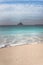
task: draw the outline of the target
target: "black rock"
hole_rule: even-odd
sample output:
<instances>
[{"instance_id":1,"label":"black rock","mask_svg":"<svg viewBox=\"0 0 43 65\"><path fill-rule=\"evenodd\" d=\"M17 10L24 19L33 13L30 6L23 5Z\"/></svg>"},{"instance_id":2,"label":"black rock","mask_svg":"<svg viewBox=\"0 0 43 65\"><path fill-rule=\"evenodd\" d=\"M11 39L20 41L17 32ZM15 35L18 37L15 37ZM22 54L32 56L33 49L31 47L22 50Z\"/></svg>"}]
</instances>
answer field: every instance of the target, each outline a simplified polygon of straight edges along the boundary
<instances>
[{"instance_id":1,"label":"black rock","mask_svg":"<svg viewBox=\"0 0 43 65\"><path fill-rule=\"evenodd\" d=\"M24 24L20 23L19 22L18 26L22 26Z\"/></svg>"}]
</instances>

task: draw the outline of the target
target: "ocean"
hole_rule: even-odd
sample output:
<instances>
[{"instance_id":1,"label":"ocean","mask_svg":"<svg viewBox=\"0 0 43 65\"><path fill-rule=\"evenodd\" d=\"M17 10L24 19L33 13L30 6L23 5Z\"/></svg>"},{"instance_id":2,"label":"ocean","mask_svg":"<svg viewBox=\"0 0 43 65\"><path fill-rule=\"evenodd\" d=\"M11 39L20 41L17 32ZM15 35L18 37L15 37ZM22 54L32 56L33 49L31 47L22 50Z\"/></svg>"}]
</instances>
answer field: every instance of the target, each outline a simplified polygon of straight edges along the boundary
<instances>
[{"instance_id":1,"label":"ocean","mask_svg":"<svg viewBox=\"0 0 43 65\"><path fill-rule=\"evenodd\" d=\"M0 48L6 47L19 45L28 44L34 44L37 43L35 44L43 43L43 26L0 26Z\"/></svg>"}]
</instances>

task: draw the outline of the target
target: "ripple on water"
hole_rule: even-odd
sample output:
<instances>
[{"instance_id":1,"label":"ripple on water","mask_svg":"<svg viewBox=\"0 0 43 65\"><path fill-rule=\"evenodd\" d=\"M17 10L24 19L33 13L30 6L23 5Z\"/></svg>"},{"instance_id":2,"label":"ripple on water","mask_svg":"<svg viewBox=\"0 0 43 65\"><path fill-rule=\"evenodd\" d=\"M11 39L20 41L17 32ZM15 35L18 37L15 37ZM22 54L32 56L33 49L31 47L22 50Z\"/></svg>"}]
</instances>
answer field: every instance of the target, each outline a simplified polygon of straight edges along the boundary
<instances>
[{"instance_id":1,"label":"ripple on water","mask_svg":"<svg viewBox=\"0 0 43 65\"><path fill-rule=\"evenodd\" d=\"M26 44L38 43L42 43L43 41L43 35L41 38L41 35L33 35L35 36L27 35L28 36L24 35L0 35L0 49L2 47L6 47L19 45Z\"/></svg>"}]
</instances>

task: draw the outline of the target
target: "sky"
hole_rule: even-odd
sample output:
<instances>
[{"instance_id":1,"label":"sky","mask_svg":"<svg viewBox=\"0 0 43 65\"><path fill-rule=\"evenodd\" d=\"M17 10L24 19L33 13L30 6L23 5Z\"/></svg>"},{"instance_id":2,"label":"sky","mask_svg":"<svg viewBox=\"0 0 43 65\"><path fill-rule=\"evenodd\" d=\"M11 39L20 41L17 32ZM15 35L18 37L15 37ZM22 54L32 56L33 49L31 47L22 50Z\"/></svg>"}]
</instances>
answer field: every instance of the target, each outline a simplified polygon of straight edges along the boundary
<instances>
[{"instance_id":1,"label":"sky","mask_svg":"<svg viewBox=\"0 0 43 65\"><path fill-rule=\"evenodd\" d=\"M0 0L0 25L15 25L19 23L20 22L21 22L25 25L28 25L33 24L31 25L38 24L43 24L43 0Z\"/></svg>"}]
</instances>

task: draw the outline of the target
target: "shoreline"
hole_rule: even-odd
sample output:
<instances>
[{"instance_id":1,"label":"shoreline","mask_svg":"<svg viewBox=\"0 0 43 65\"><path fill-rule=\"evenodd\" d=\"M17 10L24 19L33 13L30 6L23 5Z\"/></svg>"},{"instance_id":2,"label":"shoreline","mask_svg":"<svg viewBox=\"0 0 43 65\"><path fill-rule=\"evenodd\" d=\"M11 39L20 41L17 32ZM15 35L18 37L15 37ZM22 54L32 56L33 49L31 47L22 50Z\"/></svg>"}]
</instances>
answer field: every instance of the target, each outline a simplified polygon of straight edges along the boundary
<instances>
[{"instance_id":1,"label":"shoreline","mask_svg":"<svg viewBox=\"0 0 43 65\"><path fill-rule=\"evenodd\" d=\"M3 45L5 46L0 47L0 49L5 48L14 47L19 46L30 45L42 44L43 44L43 41L42 43L34 42L35 43L30 43L24 44L26 43L22 44L14 44L10 45L9 44L7 45Z\"/></svg>"}]
</instances>

